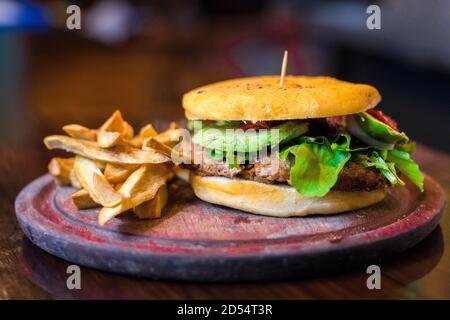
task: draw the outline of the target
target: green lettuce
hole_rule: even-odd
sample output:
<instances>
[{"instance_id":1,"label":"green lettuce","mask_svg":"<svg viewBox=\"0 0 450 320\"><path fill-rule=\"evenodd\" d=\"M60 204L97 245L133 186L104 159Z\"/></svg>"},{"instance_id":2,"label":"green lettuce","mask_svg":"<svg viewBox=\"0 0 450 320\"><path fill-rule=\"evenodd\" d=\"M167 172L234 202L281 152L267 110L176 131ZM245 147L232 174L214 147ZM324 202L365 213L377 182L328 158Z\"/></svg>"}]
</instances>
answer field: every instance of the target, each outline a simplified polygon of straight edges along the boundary
<instances>
[{"instance_id":1,"label":"green lettuce","mask_svg":"<svg viewBox=\"0 0 450 320\"><path fill-rule=\"evenodd\" d=\"M284 160L289 157L291 163L290 180L293 187L302 195L306 197L321 197L328 193L337 181L339 173L350 158L349 146L350 142L349 136L345 135L339 135L331 144L326 137L303 137L301 143L287 148L280 153L280 158Z\"/></svg>"},{"instance_id":2,"label":"green lettuce","mask_svg":"<svg viewBox=\"0 0 450 320\"><path fill-rule=\"evenodd\" d=\"M404 181L400 178L398 172L400 172L407 177L422 191L424 178L417 164L410 158L410 154L405 151L397 149L391 150L383 150L371 147L352 148L350 145L351 137L348 133L340 133L331 143L327 137L312 137L304 136L299 139L301 143L284 149L279 155L282 160L289 159L291 163L290 180L293 187L302 195L306 197L321 197L330 191L337 181L339 174L347 161L353 161L361 164L368 168L373 167L383 174L392 185L398 184L405 185ZM407 150L414 150L414 144L405 144L401 146Z\"/></svg>"}]
</instances>

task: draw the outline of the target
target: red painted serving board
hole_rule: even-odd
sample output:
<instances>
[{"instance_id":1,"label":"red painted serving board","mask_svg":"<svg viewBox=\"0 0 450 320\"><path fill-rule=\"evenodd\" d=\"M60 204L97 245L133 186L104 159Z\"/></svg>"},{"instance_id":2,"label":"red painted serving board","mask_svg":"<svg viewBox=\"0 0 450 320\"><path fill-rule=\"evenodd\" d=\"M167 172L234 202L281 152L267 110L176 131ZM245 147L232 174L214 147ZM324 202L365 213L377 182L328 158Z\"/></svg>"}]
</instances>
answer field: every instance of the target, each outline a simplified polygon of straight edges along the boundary
<instances>
[{"instance_id":1,"label":"red painted serving board","mask_svg":"<svg viewBox=\"0 0 450 320\"><path fill-rule=\"evenodd\" d=\"M254 215L206 203L197 199L188 185L181 181L172 182L169 187L169 204L164 210L163 218L155 220L138 220L129 212L101 227L97 223L98 209L77 211L71 202L70 195L75 189L67 187L57 187L48 174L37 179L24 188L16 199L16 215L23 231L33 243L52 254L75 263L111 272L161 279L208 281L248 281L271 280L336 272L375 263L406 250L424 239L438 224L445 202L444 192L436 182L427 176L425 182L425 192L421 193L412 185L392 188L385 199L380 203L371 207L343 214L300 218L274 218Z\"/></svg>"}]
</instances>

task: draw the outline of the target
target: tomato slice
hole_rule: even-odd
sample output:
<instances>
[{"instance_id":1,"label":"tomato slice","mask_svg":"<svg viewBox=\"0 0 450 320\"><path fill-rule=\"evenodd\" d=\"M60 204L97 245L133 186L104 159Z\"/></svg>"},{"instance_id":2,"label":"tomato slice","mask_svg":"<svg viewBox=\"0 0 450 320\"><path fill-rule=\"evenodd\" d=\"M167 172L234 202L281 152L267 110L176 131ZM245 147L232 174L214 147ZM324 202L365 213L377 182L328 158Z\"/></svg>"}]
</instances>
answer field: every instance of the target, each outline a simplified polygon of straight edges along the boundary
<instances>
[{"instance_id":1,"label":"tomato slice","mask_svg":"<svg viewBox=\"0 0 450 320\"><path fill-rule=\"evenodd\" d=\"M381 111L373 109L372 109L365 111L375 118L380 121L394 129L394 130L399 131L398 126L396 121L395 121L390 117L386 115Z\"/></svg>"}]
</instances>

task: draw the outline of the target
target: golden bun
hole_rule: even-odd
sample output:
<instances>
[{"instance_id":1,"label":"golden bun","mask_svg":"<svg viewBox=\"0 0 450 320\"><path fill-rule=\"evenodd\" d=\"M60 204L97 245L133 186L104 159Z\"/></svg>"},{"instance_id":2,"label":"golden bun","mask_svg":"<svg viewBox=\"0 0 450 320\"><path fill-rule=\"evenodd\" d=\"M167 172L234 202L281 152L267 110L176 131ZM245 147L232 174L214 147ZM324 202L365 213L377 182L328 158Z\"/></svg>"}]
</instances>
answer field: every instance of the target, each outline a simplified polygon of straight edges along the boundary
<instances>
[{"instance_id":1,"label":"golden bun","mask_svg":"<svg viewBox=\"0 0 450 320\"><path fill-rule=\"evenodd\" d=\"M328 77L286 76L283 87L279 87L279 76L262 76L260 77L250 77L223 81L203 86L186 93L183 97L183 105L187 118L191 120L197 119L202 120L238 120L261 121L316 118L345 115L361 112L374 107L381 101L381 96L374 87L363 84L355 84Z\"/></svg>"},{"instance_id":2,"label":"golden bun","mask_svg":"<svg viewBox=\"0 0 450 320\"><path fill-rule=\"evenodd\" d=\"M223 177L211 176L200 176L190 173L190 182L197 197L207 202L225 206L256 214L279 217L304 216L314 214L334 214L367 207L383 200L387 191L383 189L368 192L368 191L345 192L343 191L331 191L322 198L307 198L303 197L292 187L285 185L273 185L240 179L231 179Z\"/></svg>"}]
</instances>

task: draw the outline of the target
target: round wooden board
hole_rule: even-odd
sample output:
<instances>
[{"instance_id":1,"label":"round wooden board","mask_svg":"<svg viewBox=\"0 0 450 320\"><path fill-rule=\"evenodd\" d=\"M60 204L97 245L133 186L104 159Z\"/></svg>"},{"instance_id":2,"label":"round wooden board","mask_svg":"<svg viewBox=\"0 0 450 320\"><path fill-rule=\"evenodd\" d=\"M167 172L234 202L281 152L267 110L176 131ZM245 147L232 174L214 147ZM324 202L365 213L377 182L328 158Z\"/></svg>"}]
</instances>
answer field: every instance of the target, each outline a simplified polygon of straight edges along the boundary
<instances>
[{"instance_id":1,"label":"round wooden board","mask_svg":"<svg viewBox=\"0 0 450 320\"><path fill-rule=\"evenodd\" d=\"M23 231L32 242L46 251L74 263L112 272L152 278L197 281L257 281L299 277L340 271L378 262L407 249L424 239L437 225L444 208L445 198L443 189L427 175L425 183L425 192L421 193L412 185L392 188L383 202L371 207L343 214L300 218L274 218L254 215L206 203L196 198L191 188L182 181L173 181L169 187L169 204L164 210L163 218L154 220L137 220L131 213L126 213L102 227L97 224L98 209L77 211L69 198L74 189L67 187L56 187L48 174L37 179L24 188L16 199L16 215Z\"/></svg>"}]
</instances>

